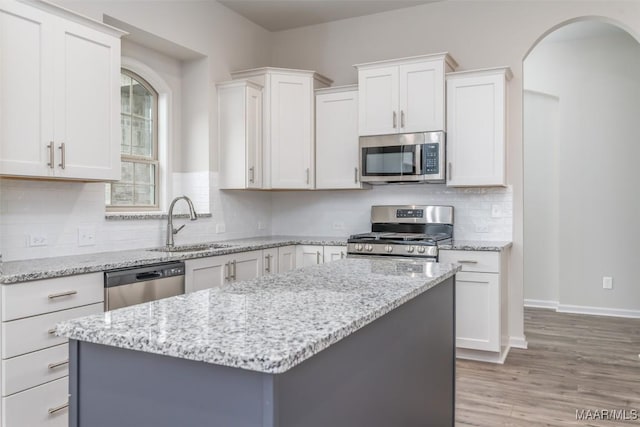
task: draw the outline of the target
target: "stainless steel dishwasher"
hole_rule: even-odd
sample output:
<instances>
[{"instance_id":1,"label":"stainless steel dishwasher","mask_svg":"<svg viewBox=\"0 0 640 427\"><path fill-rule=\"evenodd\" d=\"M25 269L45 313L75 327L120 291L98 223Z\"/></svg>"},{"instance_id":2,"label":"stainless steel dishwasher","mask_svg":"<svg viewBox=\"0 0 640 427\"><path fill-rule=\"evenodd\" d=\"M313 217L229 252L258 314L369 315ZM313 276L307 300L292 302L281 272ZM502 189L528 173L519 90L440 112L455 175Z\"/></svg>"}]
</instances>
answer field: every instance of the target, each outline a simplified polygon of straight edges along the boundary
<instances>
[{"instance_id":1,"label":"stainless steel dishwasher","mask_svg":"<svg viewBox=\"0 0 640 427\"><path fill-rule=\"evenodd\" d=\"M104 275L104 298L106 311L178 295L183 294L185 290L185 283L184 279L185 267L184 262L171 262L165 263L106 271Z\"/></svg>"}]
</instances>

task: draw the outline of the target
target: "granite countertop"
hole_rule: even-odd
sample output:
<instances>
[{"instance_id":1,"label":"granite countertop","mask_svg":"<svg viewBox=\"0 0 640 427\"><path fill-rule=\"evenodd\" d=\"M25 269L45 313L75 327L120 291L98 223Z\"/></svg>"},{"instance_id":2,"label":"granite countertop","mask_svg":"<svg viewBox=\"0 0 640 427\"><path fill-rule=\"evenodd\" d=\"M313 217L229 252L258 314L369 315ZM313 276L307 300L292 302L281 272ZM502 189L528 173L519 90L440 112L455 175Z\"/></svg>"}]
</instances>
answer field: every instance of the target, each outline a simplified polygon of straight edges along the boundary
<instances>
[{"instance_id":1,"label":"granite countertop","mask_svg":"<svg viewBox=\"0 0 640 427\"><path fill-rule=\"evenodd\" d=\"M468 240L456 240L454 239L452 243L440 245L439 248L443 250L453 250L476 251L489 251L500 252L509 248L513 245L511 241L490 241Z\"/></svg>"},{"instance_id":2,"label":"granite countertop","mask_svg":"<svg viewBox=\"0 0 640 427\"><path fill-rule=\"evenodd\" d=\"M252 280L178 296L60 323L55 334L77 340L272 374L284 372L452 276L461 268L457 265L410 261L359 258L339 260L326 264L304 268L277 275L269 275Z\"/></svg>"},{"instance_id":3,"label":"granite countertop","mask_svg":"<svg viewBox=\"0 0 640 427\"><path fill-rule=\"evenodd\" d=\"M0 263L0 284L12 284L35 280L75 275L150 264L215 256L297 244L306 245L346 245L346 238L311 236L270 236L252 238L211 242L205 243L229 245L229 247L217 248L194 252L161 252L144 249L118 251L17 261L11 261Z\"/></svg>"}]
</instances>

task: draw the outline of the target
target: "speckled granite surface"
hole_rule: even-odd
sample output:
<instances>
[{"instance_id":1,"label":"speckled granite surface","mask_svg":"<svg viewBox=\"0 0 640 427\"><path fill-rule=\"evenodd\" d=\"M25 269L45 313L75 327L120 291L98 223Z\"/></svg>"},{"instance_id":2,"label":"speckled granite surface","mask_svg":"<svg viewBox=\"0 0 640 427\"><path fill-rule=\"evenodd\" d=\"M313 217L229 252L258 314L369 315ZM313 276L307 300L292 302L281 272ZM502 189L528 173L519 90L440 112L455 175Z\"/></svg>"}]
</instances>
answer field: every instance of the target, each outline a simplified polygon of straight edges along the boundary
<instances>
[{"instance_id":1,"label":"speckled granite surface","mask_svg":"<svg viewBox=\"0 0 640 427\"><path fill-rule=\"evenodd\" d=\"M455 240L449 244L444 244L440 246L441 249L446 250L455 250L478 251L494 251L499 252L507 249L512 246L512 242L508 241L480 241L472 240L468 241L462 240Z\"/></svg>"},{"instance_id":2,"label":"speckled granite surface","mask_svg":"<svg viewBox=\"0 0 640 427\"><path fill-rule=\"evenodd\" d=\"M60 323L57 327L57 335L83 341L267 373L282 373L455 274L461 267L453 265L422 262L372 259L344 259L325 264L301 269L278 275L271 275L219 288L210 289Z\"/></svg>"},{"instance_id":3,"label":"speckled granite surface","mask_svg":"<svg viewBox=\"0 0 640 427\"><path fill-rule=\"evenodd\" d=\"M303 236L272 236L268 237L211 242L231 245L226 248L220 248L194 252L159 252L142 249L89 254L18 261L11 261L0 264L0 284L13 284L27 281L59 277L102 271L110 269L122 268L170 261L200 258L298 244L321 245L346 245L346 238Z\"/></svg>"}]
</instances>

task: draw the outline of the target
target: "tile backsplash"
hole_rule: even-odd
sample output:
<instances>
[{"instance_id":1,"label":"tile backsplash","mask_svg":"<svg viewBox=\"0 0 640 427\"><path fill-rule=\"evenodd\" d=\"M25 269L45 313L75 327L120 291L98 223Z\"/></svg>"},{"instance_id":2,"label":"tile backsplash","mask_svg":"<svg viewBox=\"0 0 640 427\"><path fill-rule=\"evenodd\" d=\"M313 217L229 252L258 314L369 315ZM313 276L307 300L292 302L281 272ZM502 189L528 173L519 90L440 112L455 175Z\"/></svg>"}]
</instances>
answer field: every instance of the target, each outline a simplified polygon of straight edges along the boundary
<instances>
[{"instance_id":1,"label":"tile backsplash","mask_svg":"<svg viewBox=\"0 0 640 427\"><path fill-rule=\"evenodd\" d=\"M443 185L387 185L361 191L219 191L217 173L198 172L186 174L176 174L172 177L173 193L177 195L185 194L193 199L197 212L210 211L212 217L205 217L193 222L177 218L174 223L187 225L176 237L177 244L230 239L264 235L313 235L342 237L369 230L370 206L376 204L439 204L455 206L455 238L477 240L512 240L512 188L470 189L449 188ZM166 219L144 220L105 220L104 195L104 184L10 179L0 179L0 252L4 261L161 246L166 236ZM87 246L80 245L79 233L88 231L96 234L93 243ZM176 205L176 212L184 212L183 203Z\"/></svg>"}]
</instances>

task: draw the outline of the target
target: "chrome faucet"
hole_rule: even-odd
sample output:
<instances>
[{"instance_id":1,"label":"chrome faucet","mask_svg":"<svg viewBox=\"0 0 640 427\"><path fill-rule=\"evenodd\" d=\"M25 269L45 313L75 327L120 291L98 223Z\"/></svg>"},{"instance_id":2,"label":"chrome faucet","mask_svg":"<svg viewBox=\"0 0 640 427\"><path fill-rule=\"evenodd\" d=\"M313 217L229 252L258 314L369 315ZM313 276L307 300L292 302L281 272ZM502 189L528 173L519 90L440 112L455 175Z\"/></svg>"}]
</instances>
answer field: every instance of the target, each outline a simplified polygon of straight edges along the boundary
<instances>
[{"instance_id":1,"label":"chrome faucet","mask_svg":"<svg viewBox=\"0 0 640 427\"><path fill-rule=\"evenodd\" d=\"M193 205L191 199L184 195L175 198L171 203L169 208L168 215L167 233L166 244L167 247L174 247L174 235L181 231L185 226L184 224L174 230L173 223L173 210L175 205L178 200L183 199L186 201L189 207L190 220L193 221L198 218Z\"/></svg>"}]
</instances>

